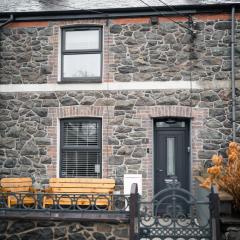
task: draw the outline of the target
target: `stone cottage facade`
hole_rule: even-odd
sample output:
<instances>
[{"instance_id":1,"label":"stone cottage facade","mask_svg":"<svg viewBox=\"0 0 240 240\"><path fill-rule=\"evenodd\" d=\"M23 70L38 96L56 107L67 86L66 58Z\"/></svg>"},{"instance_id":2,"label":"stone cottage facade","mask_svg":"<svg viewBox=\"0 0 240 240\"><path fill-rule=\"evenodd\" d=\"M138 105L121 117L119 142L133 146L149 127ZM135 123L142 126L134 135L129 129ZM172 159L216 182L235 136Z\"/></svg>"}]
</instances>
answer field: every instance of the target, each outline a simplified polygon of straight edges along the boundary
<instances>
[{"instance_id":1,"label":"stone cottage facade","mask_svg":"<svg viewBox=\"0 0 240 240\"><path fill-rule=\"evenodd\" d=\"M186 165L189 172L188 186L190 184L194 174L198 174L203 162L209 159L216 153L225 154L226 145L232 138L231 71L231 5L227 6L223 9L208 10L204 8L192 13L192 23L182 16L172 16L176 23L161 15L157 16L157 23L152 21L152 16L139 14L134 17L98 17L92 16L85 18L81 15L63 20L63 15L52 20L42 19L25 21L13 21L0 30L0 163L0 177L13 176L31 176L37 184L47 184L49 178L59 176L88 176L116 178L117 189L123 191L123 174L142 174L143 195L149 199L154 193L154 181L156 181L156 156L158 156L158 136L156 128L167 121L183 122L188 125L187 141L188 147L184 150L188 159ZM76 130L85 124L90 132L93 123L97 124L93 136L99 140L92 140L91 157L84 155L88 151L88 147L77 151L81 155L67 154L67 144L63 138L70 141ZM236 18L235 75L236 84L239 88L240 76L240 14L237 8ZM78 35L90 34L91 29L99 34L90 47L81 44L71 48L70 44L77 44L75 40ZM236 92L237 142L239 141L240 121L239 109L240 105L240 93L237 87ZM86 63L86 72L72 75L71 70L78 66L80 55ZM75 159L81 159L82 165L74 170L74 166L67 163L73 163ZM85 171L85 167L93 160L92 170ZM175 171L174 167L168 162L167 171ZM70 134L67 129L72 123L75 127ZM95 56L94 60L87 60L87 55ZM72 173L68 172L67 167L73 168ZM76 137L84 142L81 134ZM75 126L73 120L80 121ZM96 35L89 35L88 40ZM94 47L96 41L98 46Z\"/></svg>"}]
</instances>

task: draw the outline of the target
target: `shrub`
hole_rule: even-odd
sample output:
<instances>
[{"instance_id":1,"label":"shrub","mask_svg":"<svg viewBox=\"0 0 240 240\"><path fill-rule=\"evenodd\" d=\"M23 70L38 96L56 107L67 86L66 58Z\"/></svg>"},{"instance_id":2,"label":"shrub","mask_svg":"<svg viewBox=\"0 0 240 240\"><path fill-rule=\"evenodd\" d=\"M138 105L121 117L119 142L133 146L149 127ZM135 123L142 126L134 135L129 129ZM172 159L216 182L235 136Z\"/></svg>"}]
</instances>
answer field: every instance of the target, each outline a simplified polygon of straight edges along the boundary
<instances>
[{"instance_id":1,"label":"shrub","mask_svg":"<svg viewBox=\"0 0 240 240\"><path fill-rule=\"evenodd\" d=\"M235 207L240 209L240 144L239 144L235 142L231 142L229 145L227 153L228 154L228 158L227 163L224 163L223 158L221 155L213 155L212 160L213 166L209 168L208 167L207 173L208 171L209 176L200 186L208 188L213 184L216 184L219 190L224 190L224 191L229 193L233 198L235 203Z\"/></svg>"}]
</instances>

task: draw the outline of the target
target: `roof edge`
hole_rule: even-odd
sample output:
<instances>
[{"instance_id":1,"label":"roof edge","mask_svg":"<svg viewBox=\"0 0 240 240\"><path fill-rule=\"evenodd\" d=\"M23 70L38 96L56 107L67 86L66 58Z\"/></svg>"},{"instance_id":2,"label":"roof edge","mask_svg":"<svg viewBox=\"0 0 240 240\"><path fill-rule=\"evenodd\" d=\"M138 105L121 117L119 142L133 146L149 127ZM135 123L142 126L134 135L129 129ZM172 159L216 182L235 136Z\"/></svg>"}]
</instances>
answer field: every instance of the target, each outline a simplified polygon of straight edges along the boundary
<instances>
[{"instance_id":1,"label":"roof edge","mask_svg":"<svg viewBox=\"0 0 240 240\"><path fill-rule=\"evenodd\" d=\"M9 15L14 15L14 21L27 21L52 20L75 19L89 19L95 18L100 19L109 18L132 17L152 16L161 15L156 12L154 12L151 8L147 7L136 7L132 8L118 8L106 9L68 10L49 11L27 12L2 12L0 18L0 23L5 21L11 16ZM181 14L208 13L230 12L232 7L236 7L236 10L240 10L240 3L223 3L221 4L210 4L188 5L180 5L172 6ZM166 6L156 6L155 9L159 11L162 15L170 16L177 15L177 13Z\"/></svg>"}]
</instances>

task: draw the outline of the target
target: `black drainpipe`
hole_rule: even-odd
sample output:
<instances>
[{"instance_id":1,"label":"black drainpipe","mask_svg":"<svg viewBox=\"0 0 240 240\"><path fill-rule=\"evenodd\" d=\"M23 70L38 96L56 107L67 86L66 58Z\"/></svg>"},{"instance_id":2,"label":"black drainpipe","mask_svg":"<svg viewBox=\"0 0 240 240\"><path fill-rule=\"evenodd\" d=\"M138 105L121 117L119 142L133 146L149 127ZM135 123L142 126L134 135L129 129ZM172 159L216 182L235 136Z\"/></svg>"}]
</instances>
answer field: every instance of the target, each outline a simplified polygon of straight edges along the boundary
<instances>
[{"instance_id":1,"label":"black drainpipe","mask_svg":"<svg viewBox=\"0 0 240 240\"><path fill-rule=\"evenodd\" d=\"M236 93L235 80L235 7L232 7L232 18L231 35L231 66L232 72L231 70L232 94L232 128L233 136L232 140L235 141L236 141L236 101L235 97Z\"/></svg>"},{"instance_id":2,"label":"black drainpipe","mask_svg":"<svg viewBox=\"0 0 240 240\"><path fill-rule=\"evenodd\" d=\"M14 18L13 14L11 14L9 19L5 22L0 25L0 29L1 28L10 23L13 22Z\"/></svg>"}]
</instances>

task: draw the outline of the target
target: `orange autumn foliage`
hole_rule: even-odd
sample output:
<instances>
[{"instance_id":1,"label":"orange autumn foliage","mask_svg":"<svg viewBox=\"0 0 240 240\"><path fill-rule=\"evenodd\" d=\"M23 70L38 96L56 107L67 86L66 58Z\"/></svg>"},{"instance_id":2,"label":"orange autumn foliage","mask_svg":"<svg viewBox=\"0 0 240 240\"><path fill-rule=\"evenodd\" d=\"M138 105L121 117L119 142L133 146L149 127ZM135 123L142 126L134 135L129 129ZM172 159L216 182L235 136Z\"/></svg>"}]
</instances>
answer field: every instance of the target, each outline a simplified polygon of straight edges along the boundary
<instances>
[{"instance_id":1,"label":"orange autumn foliage","mask_svg":"<svg viewBox=\"0 0 240 240\"><path fill-rule=\"evenodd\" d=\"M218 176L221 172L221 167L219 166L214 166L210 168L209 167L207 171L208 173L209 174L210 174L214 176Z\"/></svg>"},{"instance_id":2,"label":"orange autumn foliage","mask_svg":"<svg viewBox=\"0 0 240 240\"><path fill-rule=\"evenodd\" d=\"M212 157L212 161L214 165L219 166L221 165L223 161L223 157L220 155L213 155Z\"/></svg>"},{"instance_id":3,"label":"orange autumn foliage","mask_svg":"<svg viewBox=\"0 0 240 240\"><path fill-rule=\"evenodd\" d=\"M223 157L220 155L213 155L212 160L213 166L209 168L208 167L207 173L208 171L209 177L199 186L203 187L208 188L213 184L215 184L218 186L219 190L223 190L228 193L232 195L235 202L236 207L240 209L240 144L235 142L230 142L229 145L227 153L228 153L228 160L226 164L223 161Z\"/></svg>"}]
</instances>

